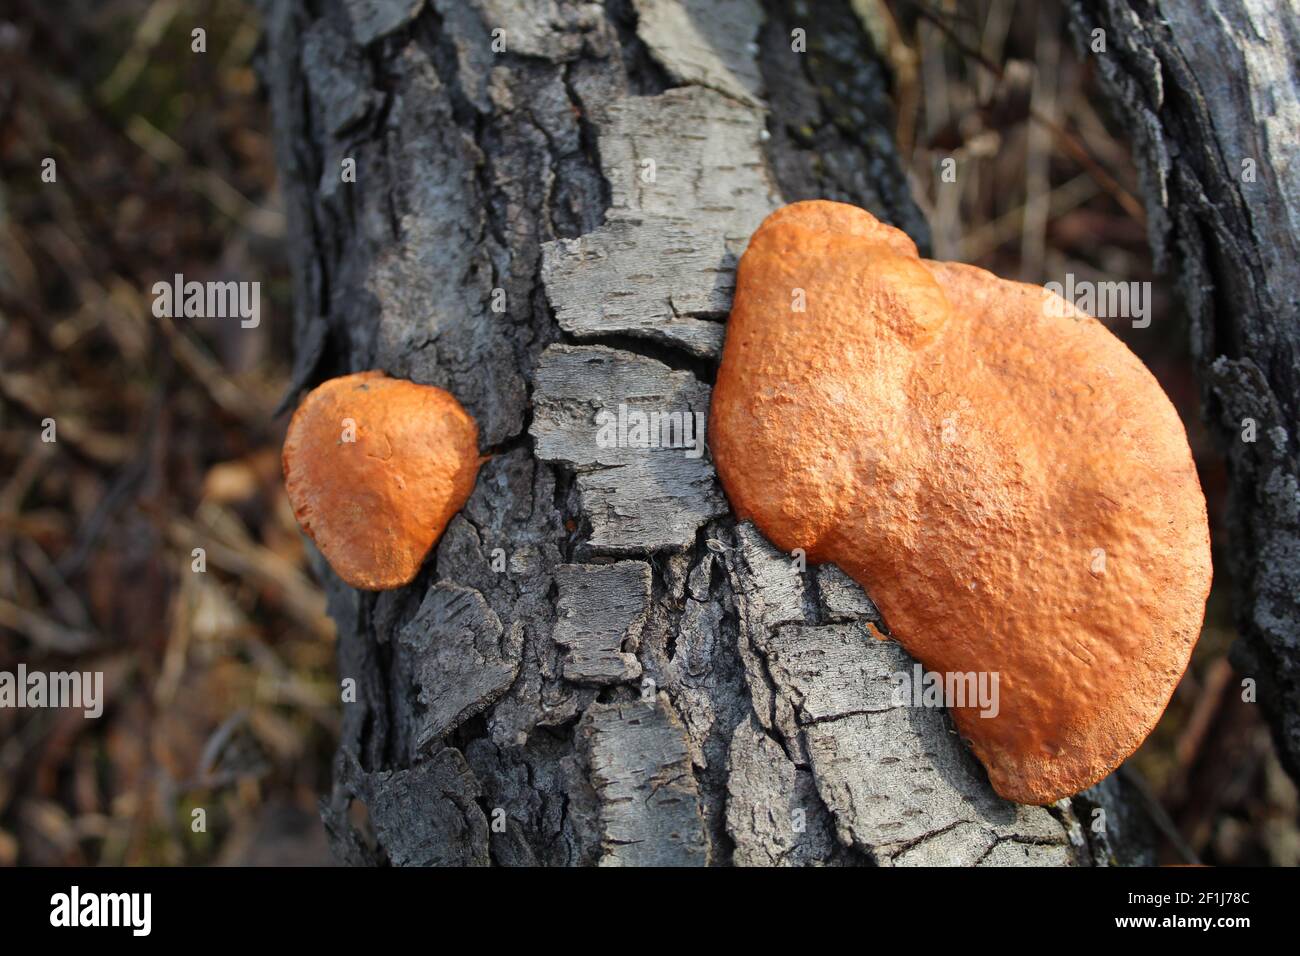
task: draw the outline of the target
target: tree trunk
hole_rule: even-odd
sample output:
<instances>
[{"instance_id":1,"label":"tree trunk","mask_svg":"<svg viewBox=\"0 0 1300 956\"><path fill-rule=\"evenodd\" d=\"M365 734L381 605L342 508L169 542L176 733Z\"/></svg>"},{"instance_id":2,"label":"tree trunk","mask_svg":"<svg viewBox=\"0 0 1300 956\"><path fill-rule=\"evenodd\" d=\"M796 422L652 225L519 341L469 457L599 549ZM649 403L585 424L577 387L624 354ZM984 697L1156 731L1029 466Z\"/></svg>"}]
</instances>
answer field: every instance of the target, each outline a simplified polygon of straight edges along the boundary
<instances>
[{"instance_id":1,"label":"tree trunk","mask_svg":"<svg viewBox=\"0 0 1300 956\"><path fill-rule=\"evenodd\" d=\"M1072 21L1082 49L1090 51L1098 29L1107 41L1105 52L1089 52L1125 129L1131 130L1149 215L1150 240L1158 267L1173 274L1188 316L1205 415L1227 461L1230 479L1229 554L1240 638L1232 656L1239 672L1257 682L1258 697L1271 721L1281 757L1291 774L1300 781L1300 449L1295 428L1300 419L1300 174L1300 21L1294 0L1219 0L1213 4L1109 1L1071 4Z\"/></svg>"},{"instance_id":2,"label":"tree trunk","mask_svg":"<svg viewBox=\"0 0 1300 956\"><path fill-rule=\"evenodd\" d=\"M338 856L351 863L438 864L1092 864L1146 859L1146 835L1118 778L1050 808L1016 806L998 798L941 711L891 706L889 674L911 667L900 647L867 637L875 611L860 588L834 567L800 569L749 526L735 524L707 456L601 446L595 418L602 411L706 412L739 252L763 216L783 202L818 196L857 203L929 244L891 143L887 77L846 0L760 3L756 0L627 0L605 4L542 0L288 0L266 5L266 65L293 244L297 389L344 372L373 368L451 390L477 419L490 460L416 583L377 595L348 589L318 560L339 632L340 677L356 681L356 702L346 702L333 791L322 810ZM347 158L355 159L356 183L341 181Z\"/></svg>"}]
</instances>

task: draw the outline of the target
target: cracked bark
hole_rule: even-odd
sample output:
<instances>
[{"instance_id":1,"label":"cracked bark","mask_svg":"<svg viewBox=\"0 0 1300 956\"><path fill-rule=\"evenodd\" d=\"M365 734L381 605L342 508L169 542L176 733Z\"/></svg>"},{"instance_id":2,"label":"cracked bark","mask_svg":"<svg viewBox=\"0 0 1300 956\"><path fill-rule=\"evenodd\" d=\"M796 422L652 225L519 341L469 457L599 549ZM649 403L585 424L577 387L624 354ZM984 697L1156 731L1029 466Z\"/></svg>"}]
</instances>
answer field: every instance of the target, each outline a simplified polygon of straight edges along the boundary
<instances>
[{"instance_id":1,"label":"cracked bark","mask_svg":"<svg viewBox=\"0 0 1300 956\"><path fill-rule=\"evenodd\" d=\"M1281 757L1293 777L1300 779L1300 455L1296 425L1300 417L1300 229L1300 22L1289 0L1225 0L1211 4L1108 1L1070 4L1073 24L1083 54L1095 63L1115 115L1133 135L1157 266L1174 277L1188 318L1205 417L1226 459L1229 473L1229 559L1240 635L1232 658L1240 673L1258 681L1258 698L1270 720ZM1098 29L1106 36L1108 52L1091 52L1090 43Z\"/></svg>"},{"instance_id":2,"label":"cracked bark","mask_svg":"<svg viewBox=\"0 0 1300 956\"><path fill-rule=\"evenodd\" d=\"M334 787L321 809L337 855L348 863L441 864L1092 864L1142 859L1147 837L1118 780L1051 808L1016 807L997 798L943 714L890 706L879 694L882 674L910 663L899 647L870 637L879 615L859 587L832 567L802 571L729 513L709 461L680 440L658 447L607 447L597 438L599 411L706 412L736 261L752 228L779 203L817 196L856 202L929 244L890 141L887 79L846 0L822 3L683 0L326 0L266 4L265 74L274 112L283 189L294 241L296 391L330 376L372 367L451 390L477 419L492 459L415 583L377 596L347 589L316 559L338 627L340 676L356 682L356 701L345 703ZM808 30L808 53L791 52L790 29ZM339 181L343 159L356 160L357 183Z\"/></svg>"}]
</instances>

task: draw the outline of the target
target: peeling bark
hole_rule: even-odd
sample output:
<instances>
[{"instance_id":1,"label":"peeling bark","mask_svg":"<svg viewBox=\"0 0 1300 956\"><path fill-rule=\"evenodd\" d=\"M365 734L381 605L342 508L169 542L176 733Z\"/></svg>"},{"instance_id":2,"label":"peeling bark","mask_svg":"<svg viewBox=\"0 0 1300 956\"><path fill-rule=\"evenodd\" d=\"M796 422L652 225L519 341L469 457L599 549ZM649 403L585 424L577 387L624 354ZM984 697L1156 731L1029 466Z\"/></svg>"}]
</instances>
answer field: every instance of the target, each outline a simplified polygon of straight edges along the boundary
<instances>
[{"instance_id":1,"label":"peeling bark","mask_svg":"<svg viewBox=\"0 0 1300 956\"><path fill-rule=\"evenodd\" d=\"M649 564L638 561L623 561L608 565L560 565L556 570L559 595L557 604L558 618L552 637L566 653L562 671L565 679L573 682L609 685L639 680L642 668L634 652L650 607L652 576Z\"/></svg>"},{"instance_id":2,"label":"peeling bark","mask_svg":"<svg viewBox=\"0 0 1300 956\"><path fill-rule=\"evenodd\" d=\"M296 390L332 375L373 367L451 390L475 416L490 453L471 498L411 586L377 595L351 591L317 561L339 629L340 676L356 681L357 701L346 703L333 791L321 808L337 854L348 862L587 865L1089 864L1140 857L1139 831L1120 812L1097 838L1079 816L1093 799L1127 804L1116 783L1050 809L1017 807L997 798L942 714L882 705L881 676L910 664L902 650L869 634L880 618L863 590L834 568L801 569L729 513L709 460L684 441L611 447L598 436L600 412L706 412L739 252L762 216L782 202L818 196L856 202L928 243L891 144L886 76L845 0L818 3L698 0L326 0L267 4L266 75L276 116L279 161L294 243ZM808 30L808 53L791 51L792 26ZM357 183L339 181L342 158L356 158Z\"/></svg>"},{"instance_id":3,"label":"peeling bark","mask_svg":"<svg viewBox=\"0 0 1300 956\"><path fill-rule=\"evenodd\" d=\"M602 850L599 863L611 866L700 866L708 863L709 845L701 812L698 787L688 751L686 733L666 694L657 698L594 705L586 711L578 735L587 748L592 779L598 798Z\"/></svg>"},{"instance_id":4,"label":"peeling bark","mask_svg":"<svg viewBox=\"0 0 1300 956\"><path fill-rule=\"evenodd\" d=\"M399 639L412 655L412 671L422 709L415 731L415 746L418 753L436 744L470 718L497 701L513 683L519 670L523 631L522 622L515 620L508 631L478 591L441 581L428 591L415 617L400 630Z\"/></svg>"}]
</instances>

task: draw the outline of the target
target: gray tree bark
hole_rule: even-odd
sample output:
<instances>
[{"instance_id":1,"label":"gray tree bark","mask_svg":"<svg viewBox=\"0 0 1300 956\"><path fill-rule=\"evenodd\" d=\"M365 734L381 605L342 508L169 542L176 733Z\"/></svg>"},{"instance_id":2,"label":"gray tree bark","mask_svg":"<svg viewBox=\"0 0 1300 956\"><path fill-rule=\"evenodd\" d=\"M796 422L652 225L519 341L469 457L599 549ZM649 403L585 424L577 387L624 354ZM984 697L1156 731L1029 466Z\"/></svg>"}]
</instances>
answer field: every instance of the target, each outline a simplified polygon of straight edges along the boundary
<instances>
[{"instance_id":1,"label":"gray tree bark","mask_svg":"<svg viewBox=\"0 0 1300 956\"><path fill-rule=\"evenodd\" d=\"M338 856L355 864L1102 864L1145 859L1149 841L1127 785L1116 779L1047 809L1000 800L942 712L892 706L888 675L911 666L903 650L866 634L876 612L862 590L834 567L800 569L730 514L707 455L599 446L595 418L599 410L706 411L739 251L761 218L782 202L821 196L860 204L928 244L891 142L886 75L846 0L812 3L747 0L320 0L266 5L266 62L284 193L294 237L296 391L333 375L372 367L451 390L476 418L490 453L472 497L411 587L375 595L347 589L318 561L338 627L340 676L357 681L358 700L346 704L334 786L322 812ZM340 182L344 159L356 160L357 182ZM807 53L792 51L793 29L806 30Z\"/></svg>"},{"instance_id":2,"label":"gray tree bark","mask_svg":"<svg viewBox=\"0 0 1300 956\"><path fill-rule=\"evenodd\" d=\"M1294 778L1300 780L1300 440L1300 208L1300 13L1294 0L1219 0L1197 3L1104 1L1071 4L1073 23L1082 51L1095 62L1115 112L1132 135L1148 211L1150 240L1158 266L1173 275L1188 317L1205 415L1227 461L1230 479L1229 558L1240 638L1232 655L1238 671L1258 682L1258 698L1270 720L1282 760ZM1107 40L1105 53L1090 51L1098 29Z\"/></svg>"}]
</instances>

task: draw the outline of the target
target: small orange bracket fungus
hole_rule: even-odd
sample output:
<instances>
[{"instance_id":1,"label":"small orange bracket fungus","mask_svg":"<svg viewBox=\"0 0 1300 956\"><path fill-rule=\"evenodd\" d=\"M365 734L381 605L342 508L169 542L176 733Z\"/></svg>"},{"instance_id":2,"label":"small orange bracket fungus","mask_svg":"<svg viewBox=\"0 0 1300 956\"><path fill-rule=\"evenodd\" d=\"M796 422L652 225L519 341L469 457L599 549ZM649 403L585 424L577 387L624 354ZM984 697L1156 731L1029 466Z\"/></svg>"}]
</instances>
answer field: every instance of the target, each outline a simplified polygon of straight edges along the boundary
<instances>
[{"instance_id":1,"label":"small orange bracket fungus","mask_svg":"<svg viewBox=\"0 0 1300 956\"><path fill-rule=\"evenodd\" d=\"M804 549L809 562L834 562L868 590L894 637L929 670L944 675L998 674L999 707L953 706L952 717L1002 796L1022 803L1045 804L1090 786L1118 766L1149 735L1184 671L1201 626L1212 573L1206 509L1182 423L1152 375L1104 326L1040 287L1008 281L968 265L922 260L906 235L853 206L819 201L792 204L770 215L755 233L742 259L712 406L709 440L717 470L737 516L753 521L780 550Z\"/></svg>"},{"instance_id":2,"label":"small orange bracket fungus","mask_svg":"<svg viewBox=\"0 0 1300 956\"><path fill-rule=\"evenodd\" d=\"M369 590L391 589L410 582L453 515L462 508L472 492L479 464L477 425L454 397L442 389L387 377L382 371L369 371L331 379L309 393L295 412L288 429L282 457L287 492L298 523L315 542L336 573L352 587Z\"/></svg>"}]
</instances>

